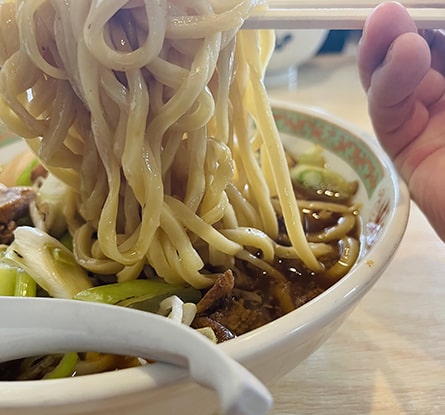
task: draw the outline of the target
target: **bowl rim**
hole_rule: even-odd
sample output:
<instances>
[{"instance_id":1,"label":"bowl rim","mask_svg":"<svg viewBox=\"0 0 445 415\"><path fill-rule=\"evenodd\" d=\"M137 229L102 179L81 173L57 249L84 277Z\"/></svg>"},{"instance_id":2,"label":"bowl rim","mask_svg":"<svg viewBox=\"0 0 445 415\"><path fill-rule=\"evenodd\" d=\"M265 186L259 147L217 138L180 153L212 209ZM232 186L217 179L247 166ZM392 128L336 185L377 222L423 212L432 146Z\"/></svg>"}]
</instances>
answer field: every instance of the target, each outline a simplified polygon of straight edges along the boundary
<instances>
[{"instance_id":1,"label":"bowl rim","mask_svg":"<svg viewBox=\"0 0 445 415\"><path fill-rule=\"evenodd\" d=\"M297 104L287 101L271 100L272 108L278 107L289 111L302 113L319 118L340 128L345 129L366 145L381 162L392 184L391 188L396 201L381 235L370 253L366 253L361 259L360 264L370 261L371 266L356 266L343 278L314 299L279 319L219 345L227 353L233 358L244 364L253 357L252 351L255 346L255 355L260 355L271 348L276 347L277 343L287 341L289 337L303 332L307 334L318 331L333 320L332 315L337 316L346 312L372 287L386 267L397 249L403 237L409 217L410 199L406 184L401 180L392 163L375 138L354 125L319 108ZM35 406L39 402L49 406L64 404L84 403L89 400L97 401L118 395L132 394L155 387L164 385L155 384L144 371L144 367L136 367L118 371L101 373L74 378L31 381L0 381L0 408L29 407ZM172 384L172 377L167 374L165 378L165 384ZM174 379L174 382L184 382L184 379ZM66 394L68 386L70 393ZM102 387L107 383L107 388Z\"/></svg>"}]
</instances>

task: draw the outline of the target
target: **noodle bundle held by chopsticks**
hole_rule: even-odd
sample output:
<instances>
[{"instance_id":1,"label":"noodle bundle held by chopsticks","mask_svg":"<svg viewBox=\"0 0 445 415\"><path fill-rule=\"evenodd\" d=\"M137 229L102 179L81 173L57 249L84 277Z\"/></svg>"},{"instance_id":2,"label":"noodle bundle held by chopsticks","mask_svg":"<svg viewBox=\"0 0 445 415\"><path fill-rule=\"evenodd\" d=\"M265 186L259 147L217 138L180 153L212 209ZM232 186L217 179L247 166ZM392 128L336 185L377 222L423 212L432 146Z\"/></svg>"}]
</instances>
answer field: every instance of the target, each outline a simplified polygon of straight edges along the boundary
<instances>
[{"instance_id":1,"label":"noodle bundle held by chopsticks","mask_svg":"<svg viewBox=\"0 0 445 415\"><path fill-rule=\"evenodd\" d=\"M230 268L237 257L251 262L257 267L269 270L276 254L279 225L272 198L278 198L293 251L310 270L320 270L321 266L306 240L283 149L262 80L266 65L274 47L273 32L238 31L257 2L252 0L202 1L132 0L18 0L4 3L0 10L0 117L9 128L25 138L47 169L69 186L65 213L73 240L76 259L87 270L100 274L117 274L120 281L136 278L147 264L167 282L202 288L212 285L216 272ZM263 251L262 259L251 253Z\"/></svg>"}]
</instances>

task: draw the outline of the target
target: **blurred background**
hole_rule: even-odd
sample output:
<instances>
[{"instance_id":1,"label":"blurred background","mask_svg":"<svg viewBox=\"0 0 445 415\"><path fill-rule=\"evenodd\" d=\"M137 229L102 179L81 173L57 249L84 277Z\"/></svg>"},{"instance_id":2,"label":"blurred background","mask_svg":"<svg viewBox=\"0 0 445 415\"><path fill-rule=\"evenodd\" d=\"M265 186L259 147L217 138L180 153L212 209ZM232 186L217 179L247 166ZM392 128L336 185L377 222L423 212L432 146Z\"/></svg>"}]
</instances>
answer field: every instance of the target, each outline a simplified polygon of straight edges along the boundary
<instances>
[{"instance_id":1,"label":"blurred background","mask_svg":"<svg viewBox=\"0 0 445 415\"><path fill-rule=\"evenodd\" d=\"M304 65L316 55L342 53L351 46L355 49L357 43L362 31L339 30L306 29L308 30L276 30L276 38L275 49L267 69L265 82L268 89L286 87L290 89L296 89L298 81L298 69Z\"/></svg>"}]
</instances>

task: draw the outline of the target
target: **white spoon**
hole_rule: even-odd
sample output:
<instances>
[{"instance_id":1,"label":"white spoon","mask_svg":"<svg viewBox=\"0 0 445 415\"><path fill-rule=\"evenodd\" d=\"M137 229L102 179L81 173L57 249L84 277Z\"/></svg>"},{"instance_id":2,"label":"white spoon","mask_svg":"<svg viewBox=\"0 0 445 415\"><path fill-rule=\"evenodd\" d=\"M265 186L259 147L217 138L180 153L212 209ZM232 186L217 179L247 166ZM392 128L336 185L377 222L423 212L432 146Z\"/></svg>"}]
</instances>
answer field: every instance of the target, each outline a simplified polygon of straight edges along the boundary
<instances>
[{"instance_id":1,"label":"white spoon","mask_svg":"<svg viewBox=\"0 0 445 415\"><path fill-rule=\"evenodd\" d=\"M266 387L246 369L228 356L203 335L186 326L161 316L150 313L122 307L80 301L57 299L6 297L0 297L0 362L41 354L91 351L135 356L158 361L154 365L172 364L180 367L174 380L188 375L197 383L215 390L220 398L223 413L229 415L260 415L268 413L272 405L272 399ZM152 372L155 378L159 370Z\"/></svg>"}]
</instances>

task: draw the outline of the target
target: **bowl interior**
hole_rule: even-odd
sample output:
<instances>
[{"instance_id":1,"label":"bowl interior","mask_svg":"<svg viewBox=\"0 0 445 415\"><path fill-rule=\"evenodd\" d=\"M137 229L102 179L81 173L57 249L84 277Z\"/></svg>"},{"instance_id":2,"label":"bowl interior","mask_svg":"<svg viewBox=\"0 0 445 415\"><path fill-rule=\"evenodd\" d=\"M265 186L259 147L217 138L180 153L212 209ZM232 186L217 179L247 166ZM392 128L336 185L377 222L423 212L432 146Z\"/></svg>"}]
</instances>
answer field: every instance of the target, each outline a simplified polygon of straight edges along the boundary
<instances>
[{"instance_id":1,"label":"bowl interior","mask_svg":"<svg viewBox=\"0 0 445 415\"><path fill-rule=\"evenodd\" d=\"M316 144L322 146L329 166L333 170L342 174L345 178L359 181L359 189L354 201L361 205L361 245L359 258L350 272L338 282L320 295L296 310L269 324L244 335L234 341L220 345L236 358L242 361L251 361L252 350L279 350L280 343L287 342L295 345L311 336L316 336L341 316L345 317L373 285L389 263L399 244L405 231L409 214L409 198L406 186L400 179L391 162L374 138L344 121L317 109L302 107L292 103L275 101L273 105L273 113L286 150L292 153L300 153ZM290 358L282 364L289 370L293 368ZM295 365L301 361L301 355L294 360ZM309 353L315 350L318 344L310 348Z\"/></svg>"},{"instance_id":2,"label":"bowl interior","mask_svg":"<svg viewBox=\"0 0 445 415\"><path fill-rule=\"evenodd\" d=\"M390 161L373 139L355 128L324 113L289 103L273 102L273 110L277 126L287 150L292 153L301 152L315 144L322 145L330 168L339 172L349 179L357 179L361 184L355 200L361 204L362 229L360 258L349 274L318 297L294 311L273 322L220 345L226 352L245 365L266 383L282 375L294 367L317 348L335 329L376 281L390 261L404 233L409 213L409 200L406 188L400 181ZM143 369L135 368L120 371L64 380L53 384L52 395L58 396L67 386L67 382L75 386L70 397L70 403L85 400L106 399L124 394L135 394L153 386L144 376ZM32 402L36 405L45 405L38 395L43 393L42 384L36 388L31 387L38 382L26 382L26 394L20 389L23 382L15 382L14 391L18 400ZM6 132L2 132L0 137L8 135L7 139L0 141L0 165L23 148L24 144L16 140ZM108 389L102 388L105 383Z\"/></svg>"},{"instance_id":3,"label":"bowl interior","mask_svg":"<svg viewBox=\"0 0 445 415\"><path fill-rule=\"evenodd\" d=\"M391 214L395 209L398 197L398 181L390 162L372 137L368 136L352 127L342 123L326 114L305 110L292 110L285 104L274 106L274 114L277 126L287 151L292 154L298 154L315 145L323 147L329 168L340 173L349 180L357 180L360 184L355 201L361 205L361 216L363 224L361 235L361 258L365 255L379 239L379 235L385 228L385 223L390 220Z\"/></svg>"}]
</instances>

